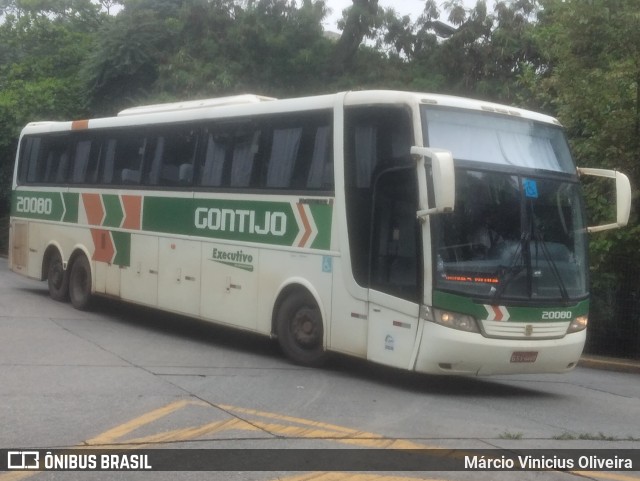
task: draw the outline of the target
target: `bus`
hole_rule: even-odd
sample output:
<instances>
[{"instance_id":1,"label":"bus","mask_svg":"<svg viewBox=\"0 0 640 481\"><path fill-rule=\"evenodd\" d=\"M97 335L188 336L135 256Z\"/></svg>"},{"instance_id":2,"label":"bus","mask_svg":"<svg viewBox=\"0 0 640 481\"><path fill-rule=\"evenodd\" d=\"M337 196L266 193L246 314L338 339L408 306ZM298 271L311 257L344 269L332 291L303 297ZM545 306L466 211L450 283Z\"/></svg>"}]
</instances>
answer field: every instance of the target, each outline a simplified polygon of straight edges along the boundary
<instances>
[{"instance_id":1,"label":"bus","mask_svg":"<svg viewBox=\"0 0 640 481\"><path fill-rule=\"evenodd\" d=\"M631 192L627 176L615 171L575 168L562 126L550 116L488 102L433 94L392 91L357 91L283 100L247 95L134 107L109 118L27 124L20 136L13 180L9 262L11 271L47 282L51 298L87 310L95 296L105 296L274 337L292 361L307 366L319 365L332 351L419 373L475 375L569 371L577 365L585 342L589 310L587 232L626 225L629 216ZM615 186L616 218L605 226L587 227L580 178L585 175L604 177Z\"/></svg>"}]
</instances>

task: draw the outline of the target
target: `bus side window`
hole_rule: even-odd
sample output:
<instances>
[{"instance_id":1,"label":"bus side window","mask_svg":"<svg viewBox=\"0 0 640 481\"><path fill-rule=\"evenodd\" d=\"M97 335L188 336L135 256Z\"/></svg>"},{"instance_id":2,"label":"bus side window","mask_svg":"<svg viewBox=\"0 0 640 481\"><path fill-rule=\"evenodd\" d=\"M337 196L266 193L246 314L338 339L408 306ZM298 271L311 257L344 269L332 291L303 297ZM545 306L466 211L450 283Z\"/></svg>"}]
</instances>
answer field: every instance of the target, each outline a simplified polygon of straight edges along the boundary
<instances>
[{"instance_id":1,"label":"bus side window","mask_svg":"<svg viewBox=\"0 0 640 481\"><path fill-rule=\"evenodd\" d=\"M251 131L244 131L244 129L236 132L233 150L230 177L230 187L250 187L254 170L254 161L258 153L261 130Z\"/></svg>"},{"instance_id":2,"label":"bus side window","mask_svg":"<svg viewBox=\"0 0 640 481\"><path fill-rule=\"evenodd\" d=\"M94 185L97 181L101 143L97 138L91 139L83 139L78 141L75 147L75 152L73 164L70 175L70 182L77 184L86 183Z\"/></svg>"},{"instance_id":3,"label":"bus side window","mask_svg":"<svg viewBox=\"0 0 640 481\"><path fill-rule=\"evenodd\" d=\"M109 184L113 183L114 169L114 162L116 146L116 139L109 139L106 143L106 148L104 154L104 160L102 160L103 167L102 176L100 180L102 183Z\"/></svg>"},{"instance_id":4,"label":"bus side window","mask_svg":"<svg viewBox=\"0 0 640 481\"><path fill-rule=\"evenodd\" d=\"M166 156L163 163L163 172L162 177L167 182L171 182L171 185L190 186L193 182L194 164L198 150L198 134L193 130L187 130L177 134L169 144Z\"/></svg>"},{"instance_id":5,"label":"bus side window","mask_svg":"<svg viewBox=\"0 0 640 481\"><path fill-rule=\"evenodd\" d=\"M49 137L42 145L38 162L36 178L32 181L47 183L66 183L70 164L70 157L69 136Z\"/></svg>"},{"instance_id":6,"label":"bus side window","mask_svg":"<svg viewBox=\"0 0 640 481\"><path fill-rule=\"evenodd\" d=\"M371 124L355 125L354 136L356 187L361 188L369 188L373 171L378 161L378 126Z\"/></svg>"},{"instance_id":7,"label":"bus side window","mask_svg":"<svg viewBox=\"0 0 640 481\"><path fill-rule=\"evenodd\" d=\"M222 185L222 180L228 147L229 145L229 139L227 135L213 132L209 132L207 136L207 142L204 159L204 163L200 167L200 174L199 183L201 186L214 187L218 187Z\"/></svg>"},{"instance_id":8,"label":"bus side window","mask_svg":"<svg viewBox=\"0 0 640 481\"><path fill-rule=\"evenodd\" d=\"M421 276L418 270L421 240L418 220L415 215L417 203L417 182L414 168L392 169L379 173L374 182L374 193L373 198L370 277L370 286L383 292L416 302L420 299Z\"/></svg>"},{"instance_id":9,"label":"bus side window","mask_svg":"<svg viewBox=\"0 0 640 481\"><path fill-rule=\"evenodd\" d=\"M19 179L22 182L28 183L37 181L38 177L38 169L39 171L38 159L40 155L40 147L42 143L42 139L39 137L26 137L23 141L20 164Z\"/></svg>"},{"instance_id":10,"label":"bus side window","mask_svg":"<svg viewBox=\"0 0 640 481\"><path fill-rule=\"evenodd\" d=\"M165 136L160 136L155 140L155 144L153 148L153 155L149 154L147 158L150 159L146 162L145 171L143 178L143 183L149 185L157 185L160 183L160 179L162 168L163 157L165 150Z\"/></svg>"},{"instance_id":11,"label":"bus side window","mask_svg":"<svg viewBox=\"0 0 640 481\"><path fill-rule=\"evenodd\" d=\"M265 188L278 189L303 190L307 189L322 190L333 190L333 173L331 139L331 131L329 114L321 112L303 116L299 114L280 118L272 130L270 152L267 164L266 178L264 184Z\"/></svg>"},{"instance_id":12,"label":"bus side window","mask_svg":"<svg viewBox=\"0 0 640 481\"><path fill-rule=\"evenodd\" d=\"M142 169L142 162L146 153L148 144L148 140L142 133L134 131L130 133L121 132L117 137L108 139L102 181L106 184L120 185L123 184L139 184L141 179Z\"/></svg>"},{"instance_id":13,"label":"bus side window","mask_svg":"<svg viewBox=\"0 0 640 481\"><path fill-rule=\"evenodd\" d=\"M76 145L73 169L71 175L71 181L74 183L82 183L85 181L87 169L89 163L92 141L90 140L81 140Z\"/></svg>"},{"instance_id":14,"label":"bus side window","mask_svg":"<svg viewBox=\"0 0 640 481\"><path fill-rule=\"evenodd\" d=\"M290 188L295 165L300 147L303 128L291 128L275 129L273 133L270 157L269 156L266 184L266 188Z\"/></svg>"},{"instance_id":15,"label":"bus side window","mask_svg":"<svg viewBox=\"0 0 640 481\"><path fill-rule=\"evenodd\" d=\"M333 175L333 169L331 141L331 128L328 126L320 126L315 131L313 151L311 157L311 162L306 181L307 188L312 189L333 190L334 186Z\"/></svg>"},{"instance_id":16,"label":"bus side window","mask_svg":"<svg viewBox=\"0 0 640 481\"><path fill-rule=\"evenodd\" d=\"M144 183L152 185L173 186L187 186L193 183L193 165L197 151L197 134L192 130L173 130L157 137L153 157L149 156L152 160L147 162L150 171L145 175Z\"/></svg>"},{"instance_id":17,"label":"bus side window","mask_svg":"<svg viewBox=\"0 0 640 481\"><path fill-rule=\"evenodd\" d=\"M392 167L411 165L411 160L409 154L413 139L411 118L408 110L402 107L375 106L371 107L355 107L347 110L345 120L345 177L348 231L351 254L352 271L355 279L361 286L368 287L370 280L371 221L373 205L373 179L382 172Z\"/></svg>"},{"instance_id":18,"label":"bus side window","mask_svg":"<svg viewBox=\"0 0 640 481\"><path fill-rule=\"evenodd\" d=\"M57 167L53 181L57 183L65 183L67 180L67 176L69 171L70 161L70 156L68 150L64 150L66 151L61 152L59 158Z\"/></svg>"}]
</instances>

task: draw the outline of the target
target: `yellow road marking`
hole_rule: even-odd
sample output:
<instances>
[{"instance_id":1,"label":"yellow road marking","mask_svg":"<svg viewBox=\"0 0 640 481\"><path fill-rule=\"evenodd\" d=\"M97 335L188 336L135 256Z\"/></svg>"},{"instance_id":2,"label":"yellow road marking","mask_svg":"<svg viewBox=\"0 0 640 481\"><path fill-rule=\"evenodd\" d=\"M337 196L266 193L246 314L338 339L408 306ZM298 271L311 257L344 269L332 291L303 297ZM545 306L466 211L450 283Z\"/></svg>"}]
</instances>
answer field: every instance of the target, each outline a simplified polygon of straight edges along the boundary
<instances>
[{"instance_id":1,"label":"yellow road marking","mask_svg":"<svg viewBox=\"0 0 640 481\"><path fill-rule=\"evenodd\" d=\"M151 423L185 407L190 405L211 406L201 401L188 399L186 400L180 400L144 414L125 423L115 427L85 442L85 444L76 446L72 449L81 449L94 448L100 445L112 444L116 444L119 439L129 433L143 426ZM17 481L37 475L39 471L17 471L0 474L0 481ZM139 444L127 446L118 444L119 449L131 449L140 448Z\"/></svg>"},{"instance_id":2,"label":"yellow road marking","mask_svg":"<svg viewBox=\"0 0 640 481\"><path fill-rule=\"evenodd\" d=\"M232 430L236 429L241 430L250 430L254 431L258 429L245 421L243 421L235 418L211 423L201 426L179 429L139 438L128 440L126 444L133 445L145 445L166 442L172 442L185 441L201 437L201 436L218 432Z\"/></svg>"},{"instance_id":3,"label":"yellow road marking","mask_svg":"<svg viewBox=\"0 0 640 481\"><path fill-rule=\"evenodd\" d=\"M601 472L579 471L567 471L571 474L579 475L589 479L596 477L600 479L607 479L615 481L638 481L640 478L636 476L631 476L609 472Z\"/></svg>"},{"instance_id":4,"label":"yellow road marking","mask_svg":"<svg viewBox=\"0 0 640 481\"><path fill-rule=\"evenodd\" d=\"M177 401L144 414L125 423L109 430L93 438L86 441L86 445L99 445L112 444L127 434L143 426L151 423L185 407L191 405L210 406L202 401L187 399Z\"/></svg>"},{"instance_id":5,"label":"yellow road marking","mask_svg":"<svg viewBox=\"0 0 640 481\"><path fill-rule=\"evenodd\" d=\"M151 444L185 441L199 438L203 436L233 430L256 431L261 430L274 435L295 438L324 439L340 443L370 448L393 449L443 449L439 446L432 446L401 439L387 438L382 435L353 429L328 423L274 413L226 405L213 405L199 400L187 399L174 402L153 410L106 431L78 446L72 449L94 449L99 446L110 445L117 445L119 449L138 449ZM220 409L232 415L243 414L253 417L290 423L284 424L256 419L245 420L235 417L198 426L177 429L125 440L125 436L144 426L148 425L188 406L197 406ZM391 476L368 473L315 472L283 478L282 481L413 481L425 479L400 476ZM585 471L569 471L575 475L614 481L640 481L639 477L607 472ZM0 474L0 481L18 481L36 475L38 471L17 471ZM429 478L425 481L443 481Z\"/></svg>"},{"instance_id":6,"label":"yellow road marking","mask_svg":"<svg viewBox=\"0 0 640 481\"><path fill-rule=\"evenodd\" d=\"M324 439L345 444L354 445L370 448L420 449L435 449L435 446L430 446L410 441L390 438L386 438L380 435L354 430L349 433L332 431L327 429L309 429L304 427L252 421L252 424L271 433L287 437L291 437L315 439Z\"/></svg>"},{"instance_id":7,"label":"yellow road marking","mask_svg":"<svg viewBox=\"0 0 640 481\"><path fill-rule=\"evenodd\" d=\"M350 428L302 418L293 417L285 415L251 409L221 404L216 406L226 411L247 414L266 418L275 419L311 426L315 426L319 427L328 428L335 431L351 434L355 431Z\"/></svg>"},{"instance_id":8,"label":"yellow road marking","mask_svg":"<svg viewBox=\"0 0 640 481\"><path fill-rule=\"evenodd\" d=\"M386 438L379 434L361 431L337 425L279 414L225 405L217 405L226 411L240 413L299 424L305 426L310 426L317 429L306 429L301 427L262 423L252 420L252 424L260 427L270 432L297 437L314 438L327 438L334 441L366 447L394 448L399 449L438 449L442 446L428 445L400 439Z\"/></svg>"},{"instance_id":9,"label":"yellow road marking","mask_svg":"<svg viewBox=\"0 0 640 481\"><path fill-rule=\"evenodd\" d=\"M419 478L399 476L382 475L370 473L355 473L333 472L325 472L319 473L308 473L303 475L299 475L291 477L279 478L278 481L445 481L447 480L428 478Z\"/></svg>"},{"instance_id":10,"label":"yellow road marking","mask_svg":"<svg viewBox=\"0 0 640 481\"><path fill-rule=\"evenodd\" d=\"M18 481L38 474L37 472L25 471L27 472L21 471L17 471L15 472L9 472L4 474L0 474L0 481Z\"/></svg>"}]
</instances>

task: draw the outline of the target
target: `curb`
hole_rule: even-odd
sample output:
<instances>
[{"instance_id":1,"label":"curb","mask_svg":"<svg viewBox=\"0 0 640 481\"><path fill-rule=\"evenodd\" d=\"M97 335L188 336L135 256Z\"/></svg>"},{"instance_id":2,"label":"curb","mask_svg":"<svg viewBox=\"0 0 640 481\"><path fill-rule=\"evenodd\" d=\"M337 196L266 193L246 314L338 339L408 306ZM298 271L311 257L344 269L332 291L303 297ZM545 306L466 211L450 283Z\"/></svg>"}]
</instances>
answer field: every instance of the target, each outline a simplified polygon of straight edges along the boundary
<instances>
[{"instance_id":1,"label":"curb","mask_svg":"<svg viewBox=\"0 0 640 481\"><path fill-rule=\"evenodd\" d=\"M582 356L578 364L579 366L587 368L613 371L629 373L640 374L640 361L636 360L630 360L618 359L594 356Z\"/></svg>"}]
</instances>

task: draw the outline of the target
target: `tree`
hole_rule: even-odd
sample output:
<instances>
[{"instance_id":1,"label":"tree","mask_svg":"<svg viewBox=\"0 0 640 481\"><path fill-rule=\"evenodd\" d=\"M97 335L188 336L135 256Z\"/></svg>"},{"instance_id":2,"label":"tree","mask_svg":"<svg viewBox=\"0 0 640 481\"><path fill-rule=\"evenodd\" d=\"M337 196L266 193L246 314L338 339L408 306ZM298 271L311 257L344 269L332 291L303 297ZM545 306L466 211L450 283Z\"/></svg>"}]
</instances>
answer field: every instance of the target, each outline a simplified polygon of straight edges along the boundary
<instances>
[{"instance_id":1,"label":"tree","mask_svg":"<svg viewBox=\"0 0 640 481\"><path fill-rule=\"evenodd\" d=\"M537 4L536 0L501 1L496 4L494 12L490 13L484 0L479 1L470 9L460 0L450 0L444 3L444 13L439 10L436 0L426 0L423 14L412 24L409 17L399 18L393 10L386 10L378 38L378 47L389 52L390 56L404 59L409 81L407 86L412 89L442 92L483 98L509 104L516 101L524 87L519 80L522 73L537 66L539 57L532 38Z\"/></svg>"},{"instance_id":2,"label":"tree","mask_svg":"<svg viewBox=\"0 0 640 481\"><path fill-rule=\"evenodd\" d=\"M352 61L362 43L365 38L373 36L376 27L380 26L381 18L381 11L378 6L378 0L352 0L353 5L345 11L343 18L338 25L342 30L342 34L335 46L331 70L332 74L339 74L344 72Z\"/></svg>"},{"instance_id":3,"label":"tree","mask_svg":"<svg viewBox=\"0 0 640 481\"><path fill-rule=\"evenodd\" d=\"M532 91L540 104L552 109L567 129L578 165L619 169L630 175L633 185L638 185L640 174L637 160L640 155L640 19L636 0L566 0L562 2L544 0L536 37L545 61L537 73ZM633 329L637 329L637 320L640 313L640 290L637 286L638 270L629 268L640 264L638 244L640 228L633 219L631 225L624 229L591 237L591 250L592 280L593 300L592 331L604 339L616 338L618 342L610 342L620 350L633 349ZM588 210L596 214L592 222L601 222L600 214L611 217L611 199L597 183L594 188L586 190ZM633 199L638 208L638 196L635 190ZM634 341L640 343L639 334Z\"/></svg>"},{"instance_id":4,"label":"tree","mask_svg":"<svg viewBox=\"0 0 640 481\"><path fill-rule=\"evenodd\" d=\"M92 32L102 19L97 7L87 0L59 0L53 1L14 0L2 2L3 20L0 24L0 43L3 47L0 51L0 183L0 215L7 212L13 162L20 130L29 120L60 120L78 116L82 111L82 85L79 80L78 67L88 51Z\"/></svg>"},{"instance_id":5,"label":"tree","mask_svg":"<svg viewBox=\"0 0 640 481\"><path fill-rule=\"evenodd\" d=\"M140 102L209 97L239 93L254 92L269 95L291 95L294 91L311 92L326 87L323 74L331 44L324 36L321 23L327 11L323 1L303 0L300 6L290 0L261 0L246 2L227 0L166 0L160 4L146 0L127 0L123 11L105 26L96 43L93 54L85 66L89 104L95 112L112 113L124 106Z\"/></svg>"},{"instance_id":6,"label":"tree","mask_svg":"<svg viewBox=\"0 0 640 481\"><path fill-rule=\"evenodd\" d=\"M105 115L112 114L148 94L159 73L159 66L172 48L175 35L175 24L173 20L178 14L182 2L167 0L160 2L144 0L131 0L124 2L125 8L114 18L110 18L103 25L95 39L91 54L83 64L83 78L85 83L86 103L92 115Z\"/></svg>"}]
</instances>

